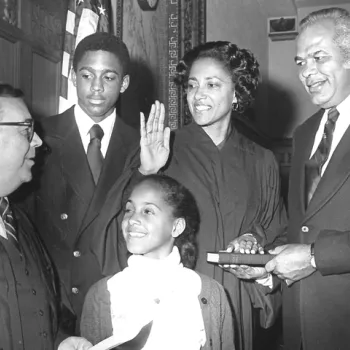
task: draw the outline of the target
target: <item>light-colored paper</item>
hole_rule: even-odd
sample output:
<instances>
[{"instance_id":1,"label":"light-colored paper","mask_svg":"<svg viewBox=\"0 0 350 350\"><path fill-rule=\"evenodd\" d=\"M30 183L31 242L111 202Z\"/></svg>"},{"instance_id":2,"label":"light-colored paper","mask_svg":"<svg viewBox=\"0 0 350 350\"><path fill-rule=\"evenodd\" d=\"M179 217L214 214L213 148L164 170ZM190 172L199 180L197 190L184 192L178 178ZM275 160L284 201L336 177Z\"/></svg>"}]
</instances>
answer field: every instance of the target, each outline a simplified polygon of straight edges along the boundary
<instances>
[{"instance_id":1,"label":"light-colored paper","mask_svg":"<svg viewBox=\"0 0 350 350\"><path fill-rule=\"evenodd\" d=\"M117 346L122 344L123 342L118 341L115 336L112 336L102 341L91 348L88 350L109 350Z\"/></svg>"}]
</instances>

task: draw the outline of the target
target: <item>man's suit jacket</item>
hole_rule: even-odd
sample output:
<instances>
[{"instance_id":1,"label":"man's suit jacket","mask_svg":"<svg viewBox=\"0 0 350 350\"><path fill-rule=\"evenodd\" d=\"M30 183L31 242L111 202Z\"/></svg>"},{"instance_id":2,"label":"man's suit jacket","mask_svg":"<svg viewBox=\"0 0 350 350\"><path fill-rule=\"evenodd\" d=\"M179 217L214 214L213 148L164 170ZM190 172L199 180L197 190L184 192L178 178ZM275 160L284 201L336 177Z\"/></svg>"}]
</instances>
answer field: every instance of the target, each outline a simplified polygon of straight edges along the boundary
<instances>
[{"instance_id":1,"label":"man's suit jacket","mask_svg":"<svg viewBox=\"0 0 350 350\"><path fill-rule=\"evenodd\" d=\"M315 257L317 269L315 273L287 288L283 292L284 334L286 350L299 350L301 340L303 344L303 350L325 350L334 349L341 350L349 349L350 339L350 330L349 326L350 314L350 127L345 133L332 156L329 163L307 208L305 204L305 163L309 159L314 140L323 112L319 111L296 130L294 141L294 152L290 174L288 243L299 243L310 244L315 241Z\"/></svg>"},{"instance_id":2,"label":"man's suit jacket","mask_svg":"<svg viewBox=\"0 0 350 350\"><path fill-rule=\"evenodd\" d=\"M138 146L139 139L138 132L127 125L117 116L98 184L95 186L74 116L73 107L62 114L43 119L41 124L44 142L48 146L49 150L42 167L42 172L39 176L39 185L35 195L35 205L33 219L40 233L57 268L62 283L70 304L79 320L85 296L90 286L104 276L99 262L105 257L97 256L94 243L102 233L95 230L94 225L110 188L122 174L126 160L132 149ZM109 266L108 274L115 273L121 270L116 254L115 259ZM117 251L116 247L108 246L110 256Z\"/></svg>"}]
</instances>

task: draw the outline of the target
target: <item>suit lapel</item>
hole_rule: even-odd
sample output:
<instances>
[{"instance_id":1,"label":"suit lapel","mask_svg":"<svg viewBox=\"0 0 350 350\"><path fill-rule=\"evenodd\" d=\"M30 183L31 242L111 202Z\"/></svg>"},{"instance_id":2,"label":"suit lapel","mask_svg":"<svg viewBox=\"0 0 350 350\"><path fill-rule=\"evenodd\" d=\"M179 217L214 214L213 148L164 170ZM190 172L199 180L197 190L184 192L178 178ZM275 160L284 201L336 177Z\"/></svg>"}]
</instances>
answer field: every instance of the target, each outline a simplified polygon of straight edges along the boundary
<instances>
[{"instance_id":1,"label":"suit lapel","mask_svg":"<svg viewBox=\"0 0 350 350\"><path fill-rule=\"evenodd\" d=\"M308 206L305 219L306 220L313 215L325 205L335 194L350 175L350 128L348 128L334 152L326 169Z\"/></svg>"},{"instance_id":2,"label":"suit lapel","mask_svg":"<svg viewBox=\"0 0 350 350\"><path fill-rule=\"evenodd\" d=\"M319 124L323 114L323 110L320 110L306 122L306 124L298 135L295 140L295 154L293 157L293 162L292 169L295 167L297 170L295 183L298 183L299 192L298 196L299 200L299 206L303 214L305 214L305 165L310 157L311 151L313 147L315 135L319 126Z\"/></svg>"},{"instance_id":3,"label":"suit lapel","mask_svg":"<svg viewBox=\"0 0 350 350\"><path fill-rule=\"evenodd\" d=\"M82 224L80 231L80 234L86 227L98 214L106 198L108 192L112 186L120 176L123 170L127 153L127 147L124 146L123 127L118 116L117 116L105 159L99 180L90 205Z\"/></svg>"},{"instance_id":4,"label":"suit lapel","mask_svg":"<svg viewBox=\"0 0 350 350\"><path fill-rule=\"evenodd\" d=\"M67 114L62 116L62 122L57 124L57 128L52 136L58 138L62 144L59 148L60 152L59 156L62 168L68 183L69 183L81 201L83 201L87 208L93 196L95 186L93 180L89 167L86 156L77 125L76 124L74 116L74 109L67 110Z\"/></svg>"}]
</instances>

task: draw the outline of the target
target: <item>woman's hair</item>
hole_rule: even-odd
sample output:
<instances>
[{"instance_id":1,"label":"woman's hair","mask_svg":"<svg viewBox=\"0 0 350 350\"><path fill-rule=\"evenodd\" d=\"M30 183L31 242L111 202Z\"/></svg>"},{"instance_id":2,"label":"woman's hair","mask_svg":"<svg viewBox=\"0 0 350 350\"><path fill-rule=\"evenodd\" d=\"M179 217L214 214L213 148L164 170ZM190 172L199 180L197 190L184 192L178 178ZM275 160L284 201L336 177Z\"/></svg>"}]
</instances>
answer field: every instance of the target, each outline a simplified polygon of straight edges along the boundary
<instances>
[{"instance_id":1,"label":"woman's hair","mask_svg":"<svg viewBox=\"0 0 350 350\"><path fill-rule=\"evenodd\" d=\"M253 54L248 49L239 49L236 45L226 41L214 41L202 44L194 48L185 54L176 67L175 83L182 86L186 89L191 68L195 61L202 58L210 58L222 63L224 67L230 75L234 86L237 100L237 104L233 106L235 111L242 113L252 104L255 98L256 92L260 77L259 69L259 65Z\"/></svg>"},{"instance_id":2,"label":"woman's hair","mask_svg":"<svg viewBox=\"0 0 350 350\"><path fill-rule=\"evenodd\" d=\"M346 10L342 8L332 7L334 8L327 8L312 12L300 21L299 28L299 32L300 34L308 28L323 21L328 20L333 21L335 29L335 34L333 40L338 47L341 51L343 56L344 61L350 62L350 13Z\"/></svg>"},{"instance_id":3,"label":"woman's hair","mask_svg":"<svg viewBox=\"0 0 350 350\"><path fill-rule=\"evenodd\" d=\"M186 267L193 269L195 266L197 258L197 250L196 235L199 229L200 217L198 208L195 200L191 192L177 181L169 176L155 174L157 175L150 175L143 177L139 184L147 181L153 183L159 187L163 195L164 201L171 207L174 218L182 218L185 220L186 226L183 232L179 236L175 238L174 245L178 247L183 265Z\"/></svg>"}]
</instances>

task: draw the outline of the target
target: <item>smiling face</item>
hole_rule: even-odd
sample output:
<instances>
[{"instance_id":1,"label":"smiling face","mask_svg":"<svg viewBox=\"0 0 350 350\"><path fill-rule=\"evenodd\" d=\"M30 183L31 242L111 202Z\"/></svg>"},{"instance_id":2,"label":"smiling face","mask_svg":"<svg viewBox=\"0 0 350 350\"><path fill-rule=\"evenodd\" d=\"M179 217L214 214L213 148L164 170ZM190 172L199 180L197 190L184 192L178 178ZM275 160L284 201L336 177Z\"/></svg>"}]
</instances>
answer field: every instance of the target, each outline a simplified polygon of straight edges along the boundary
<instances>
[{"instance_id":1,"label":"smiling face","mask_svg":"<svg viewBox=\"0 0 350 350\"><path fill-rule=\"evenodd\" d=\"M31 169L34 164L35 152L35 148L40 146L43 143L35 132L31 142L28 141L28 134L25 126L0 126L0 197L9 195L17 189L23 182L29 182L32 178ZM32 118L25 104L21 98L4 97L0 97L0 122L23 122Z\"/></svg>"},{"instance_id":2,"label":"smiling face","mask_svg":"<svg viewBox=\"0 0 350 350\"><path fill-rule=\"evenodd\" d=\"M193 63L190 71L187 92L187 100L191 114L196 123L204 128L219 127L225 128L229 125L231 116L232 104L237 102L235 95L233 83L229 74L222 63L212 58L200 58Z\"/></svg>"},{"instance_id":3,"label":"smiling face","mask_svg":"<svg viewBox=\"0 0 350 350\"><path fill-rule=\"evenodd\" d=\"M313 103L323 108L328 108L336 106L344 100L350 93L350 67L349 63L344 61L341 51L333 41L335 33L334 24L329 20L324 20L305 29L298 38L297 43L297 55L295 59L296 63L299 67L299 77L306 90L310 96Z\"/></svg>"},{"instance_id":4,"label":"smiling face","mask_svg":"<svg viewBox=\"0 0 350 350\"><path fill-rule=\"evenodd\" d=\"M73 82L77 89L78 103L85 113L97 123L103 120L113 112L120 93L123 93L127 88L129 84L129 75L124 75L123 68L119 60L113 53L106 51L99 50L97 51L87 51L77 65L77 71L72 74Z\"/></svg>"},{"instance_id":5,"label":"smiling face","mask_svg":"<svg viewBox=\"0 0 350 350\"><path fill-rule=\"evenodd\" d=\"M159 185L152 181L146 180L141 183L134 188L126 205L124 217L122 223L122 231L129 251L134 254L140 254L151 258L158 259L164 258L170 254L174 245L174 240L183 230L183 219L174 218L171 206L164 201L164 196Z\"/></svg>"}]
</instances>

